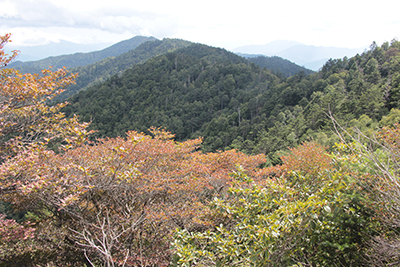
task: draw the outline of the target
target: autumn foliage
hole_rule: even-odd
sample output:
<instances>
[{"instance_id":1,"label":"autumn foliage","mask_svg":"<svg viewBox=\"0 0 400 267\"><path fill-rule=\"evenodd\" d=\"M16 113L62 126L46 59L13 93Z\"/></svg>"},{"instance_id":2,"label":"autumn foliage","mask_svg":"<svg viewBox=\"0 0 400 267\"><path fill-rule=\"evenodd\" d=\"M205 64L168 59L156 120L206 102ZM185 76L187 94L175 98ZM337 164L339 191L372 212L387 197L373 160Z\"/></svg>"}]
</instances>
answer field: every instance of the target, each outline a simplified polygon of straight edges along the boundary
<instances>
[{"instance_id":1,"label":"autumn foliage","mask_svg":"<svg viewBox=\"0 0 400 267\"><path fill-rule=\"evenodd\" d=\"M174 228L195 229L206 229L212 226L208 204L214 197L224 195L232 182L231 173L240 165L247 169L249 175L255 175L257 167L265 161L263 156L250 156L234 151L204 154L198 150L203 139L175 142L171 134L161 129L151 129L151 135L135 132L128 132L125 138L100 139L90 142L86 124L79 123L78 117L67 118L58 111L68 103L49 106L48 101L61 92L63 88L74 82L75 75L61 69L56 71L44 70L41 75L22 74L12 69L1 69L0 152L1 159L0 174L0 199L12 205L14 211L26 212L24 226L2 216L0 222L3 238L18 232L19 240L30 245L21 245L18 253L3 246L4 252L0 259L7 264L27 264L28 257L32 264L47 265L101 265L110 266L125 265L129 266L168 265L170 260L169 244ZM8 57L2 52L0 65L6 65L16 54ZM1 48L10 39L7 35L2 38Z\"/></svg>"},{"instance_id":2,"label":"autumn foliage","mask_svg":"<svg viewBox=\"0 0 400 267\"><path fill-rule=\"evenodd\" d=\"M65 234L83 249L90 259L100 257L106 262L115 263L125 263L130 265L167 264L169 260L167 236L177 227L188 229L203 228L209 227L206 204L214 197L222 194L232 182L229 174L233 172L237 165L241 164L252 173L265 160L260 156L249 156L233 151L205 154L195 151L202 139L191 140L181 143L171 140L171 135L165 131L153 130L154 137L130 131L125 138L105 139L83 145L60 154L50 151L43 151L21 161L17 160L9 161L3 164L2 180L17 174L18 178L16 191L2 196L9 201L13 201L17 207L26 208L30 210L46 207L50 217L56 217L70 228ZM109 241L102 243L103 238Z\"/></svg>"},{"instance_id":3,"label":"autumn foliage","mask_svg":"<svg viewBox=\"0 0 400 267\"><path fill-rule=\"evenodd\" d=\"M332 169L332 162L330 156L326 152L326 147L322 146L315 142L307 142L302 144L301 149L297 148L293 148L289 149L289 153L281 157L282 163L281 165L270 167L263 170L267 175L282 176L287 176L294 172L304 175L315 176L322 172L326 170Z\"/></svg>"},{"instance_id":4,"label":"autumn foliage","mask_svg":"<svg viewBox=\"0 0 400 267\"><path fill-rule=\"evenodd\" d=\"M153 137L135 132L129 132L126 138L104 139L58 154L52 151L43 151L23 160L14 160L3 164L2 179L18 174L18 186L15 192L5 195L6 199L14 202L16 206L29 207L34 210L41 201L53 215L65 220L71 230L74 241L92 253L99 253L104 260L112 262L124 260L133 264L168 262L168 245L164 239L176 227L191 229L195 227L208 227L209 223L202 218L207 214L206 205L213 197L222 193L231 183L230 173L241 163L250 172L265 160L260 156L249 156L233 151L205 154L195 151L202 139L189 140L180 144L170 139L171 135L164 131L153 129ZM106 244L97 243L103 238L115 238L106 249ZM104 234L105 229L109 229L110 233Z\"/></svg>"},{"instance_id":5,"label":"autumn foliage","mask_svg":"<svg viewBox=\"0 0 400 267\"><path fill-rule=\"evenodd\" d=\"M399 262L397 250L392 247L398 244L400 190L398 181L400 132L399 125L384 127L377 133L370 147L358 142L337 145L331 154L327 152L327 148L315 142L305 142L289 151L281 157L282 165L260 168L266 164L265 155L249 155L233 150L205 153L201 152L202 138L177 142L173 134L160 128L149 128L149 134L133 131L127 132L125 137L90 139L91 131L87 131L88 123L81 123L76 115L67 118L60 110L69 103L48 104L66 87L73 83L76 76L63 69L42 71L40 75L22 74L15 70L3 68L17 56L17 50L10 56L4 54L3 47L9 41L10 35L0 36L0 205L6 203L10 209L0 215L0 266L166 266L170 265L195 266L364 266L367 262L382 265ZM10 218L16 211L24 215L19 222Z\"/></svg>"},{"instance_id":6,"label":"autumn foliage","mask_svg":"<svg viewBox=\"0 0 400 267\"><path fill-rule=\"evenodd\" d=\"M85 129L88 125L79 123L77 117L68 119L59 111L66 103L48 107L47 102L57 95L67 86L74 82L75 74L70 74L64 69L53 71L44 69L41 75L23 74L15 70L3 68L18 55L18 51L13 51L12 55L6 55L3 49L4 45L9 41L10 35L0 36L0 164L0 199L13 204L14 209L27 201L17 196L24 182L20 173L11 171L11 166L23 165L33 159L50 152L50 148L57 150L75 146L85 141L89 133ZM0 248L2 252L0 260L17 265L26 264L26 260L33 261L33 254L40 258L36 251L41 250L52 249L58 246L54 243L47 246L37 239L53 240L52 238L43 234L47 231L38 231L40 227L35 227L26 220L20 225L1 215L0 221L3 238L10 234L15 236L14 242L1 242ZM21 239L21 234L15 234L16 228L21 233L27 234ZM22 210L26 212L30 209L26 207ZM41 207L40 212L47 211ZM35 199L31 204L38 203ZM50 253L45 256L51 258Z\"/></svg>"}]
</instances>

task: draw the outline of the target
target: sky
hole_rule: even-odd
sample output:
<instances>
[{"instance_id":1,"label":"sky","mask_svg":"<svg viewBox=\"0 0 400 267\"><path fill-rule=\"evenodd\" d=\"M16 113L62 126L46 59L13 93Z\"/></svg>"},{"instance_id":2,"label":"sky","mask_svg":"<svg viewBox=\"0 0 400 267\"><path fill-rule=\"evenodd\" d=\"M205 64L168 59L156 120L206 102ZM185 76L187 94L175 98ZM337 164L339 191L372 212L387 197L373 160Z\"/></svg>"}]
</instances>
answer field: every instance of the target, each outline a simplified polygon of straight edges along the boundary
<instances>
[{"instance_id":1,"label":"sky","mask_svg":"<svg viewBox=\"0 0 400 267\"><path fill-rule=\"evenodd\" d=\"M112 44L138 35L153 36L159 39L166 38L177 38L232 50L243 45L262 45L277 40L288 40L300 42L306 45L353 48L368 47L374 40L379 44L400 37L400 18L398 14L400 2L391 0L372 1L346 0L325 1L317 0L249 0L245 1L205 0L133 0L0 0L0 35L12 33L13 45L41 45L64 40L81 44Z\"/></svg>"}]
</instances>

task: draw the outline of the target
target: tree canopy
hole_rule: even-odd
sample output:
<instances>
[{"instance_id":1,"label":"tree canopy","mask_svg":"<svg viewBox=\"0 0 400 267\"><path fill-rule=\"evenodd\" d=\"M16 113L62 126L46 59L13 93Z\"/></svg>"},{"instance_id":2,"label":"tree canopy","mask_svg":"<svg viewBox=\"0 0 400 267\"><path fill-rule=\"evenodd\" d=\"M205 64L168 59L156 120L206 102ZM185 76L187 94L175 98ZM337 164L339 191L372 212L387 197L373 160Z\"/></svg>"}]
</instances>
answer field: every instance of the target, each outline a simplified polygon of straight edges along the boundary
<instances>
[{"instance_id":1,"label":"tree canopy","mask_svg":"<svg viewBox=\"0 0 400 267\"><path fill-rule=\"evenodd\" d=\"M307 75L301 72L287 78L277 76L273 73L227 51L197 44L155 57L126 71L121 77L115 76L106 81L70 98L71 105L62 110L69 116L78 113L85 122L92 121L91 128L99 131L96 135L113 137L122 135L129 130L145 131L152 126L162 126L176 135L177 140L185 140L202 136L204 140L202 147L203 151L214 151L234 148L250 154L265 153L272 164L279 163L279 152L287 147L294 147L307 140L316 140L331 147L337 140L331 130L333 126L326 114L332 113L342 126L347 127L359 126L371 119L366 127L374 127L394 108L399 108L396 96L398 66L398 41L394 39L392 43L387 43L352 58L332 59L327 62L319 73Z\"/></svg>"},{"instance_id":2,"label":"tree canopy","mask_svg":"<svg viewBox=\"0 0 400 267\"><path fill-rule=\"evenodd\" d=\"M398 155L400 131L397 93L399 68L399 44L397 40L377 46L356 57L328 61L320 72L306 76L303 72L287 78L279 77L225 50L194 44L153 58L74 96L69 106L65 103L47 105L66 87L74 82L76 75L65 70L43 70L41 74L21 74L18 70L2 68L18 54L4 55L3 48L11 35L1 36L0 51L0 235L0 266L314 266L387 266L399 264L399 175Z\"/></svg>"}]
</instances>

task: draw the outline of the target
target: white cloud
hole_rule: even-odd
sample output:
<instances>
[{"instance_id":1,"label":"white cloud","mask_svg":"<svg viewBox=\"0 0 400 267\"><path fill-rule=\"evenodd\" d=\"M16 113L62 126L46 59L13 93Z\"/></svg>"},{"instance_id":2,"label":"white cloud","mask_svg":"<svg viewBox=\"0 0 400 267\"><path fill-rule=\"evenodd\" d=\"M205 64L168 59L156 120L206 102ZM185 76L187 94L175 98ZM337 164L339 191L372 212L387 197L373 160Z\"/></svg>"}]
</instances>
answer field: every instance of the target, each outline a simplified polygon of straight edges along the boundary
<instances>
[{"instance_id":1,"label":"white cloud","mask_svg":"<svg viewBox=\"0 0 400 267\"><path fill-rule=\"evenodd\" d=\"M368 45L373 41L382 42L398 36L400 27L400 20L393 2L385 0L373 5L360 0L340 0L327 2L318 0L290 0L282 1L248 0L244 2L205 0L201 1L165 0L132 1L112 0L71 0L67 1L51 0L0 0L0 32L13 32L15 41L26 42L23 40L50 41L62 39L79 42L98 42L98 40L111 38L117 41L139 35L151 35L159 38L168 37L179 38L228 48L248 44L264 44L278 39L295 40L306 44L327 46L358 47Z\"/></svg>"},{"instance_id":2,"label":"white cloud","mask_svg":"<svg viewBox=\"0 0 400 267\"><path fill-rule=\"evenodd\" d=\"M9 1L4 1L6 2L0 2L0 17L11 18L14 16L16 16L18 13L14 5Z\"/></svg>"},{"instance_id":3,"label":"white cloud","mask_svg":"<svg viewBox=\"0 0 400 267\"><path fill-rule=\"evenodd\" d=\"M77 35L92 30L91 37L94 33L104 35L120 35L120 38L127 36L131 37L137 35L152 35L160 38L173 35L176 31L177 21L174 17L167 14L158 14L151 11L139 10L135 7L118 5L112 6L98 5L94 4L90 7L89 5L79 5L76 1L65 5L58 4L66 1L56 1L56 2L41 0L37 1L21 0L17 0L11 4L7 3L7 7L14 12L0 15L0 30L11 30L16 36L23 32L27 33L26 38L32 40L32 35L40 36L46 34L53 34L45 39L52 40L60 38L65 38L66 40L77 39L73 35ZM68 37L65 36L71 32L68 28L74 29L73 34ZM87 36L81 35L81 39L88 39ZM16 40L23 39L19 35ZM91 1L81 1L79 2L86 3ZM53 30L57 26L60 30Z\"/></svg>"}]
</instances>

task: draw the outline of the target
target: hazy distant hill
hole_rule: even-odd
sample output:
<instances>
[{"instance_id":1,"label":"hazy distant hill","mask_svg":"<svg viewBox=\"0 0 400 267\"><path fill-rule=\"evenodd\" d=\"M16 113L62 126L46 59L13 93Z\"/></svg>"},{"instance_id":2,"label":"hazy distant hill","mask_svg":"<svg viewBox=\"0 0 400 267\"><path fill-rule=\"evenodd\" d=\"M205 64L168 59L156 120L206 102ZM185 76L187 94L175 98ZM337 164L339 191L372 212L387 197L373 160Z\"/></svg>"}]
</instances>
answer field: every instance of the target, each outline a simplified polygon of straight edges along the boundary
<instances>
[{"instance_id":1,"label":"hazy distant hill","mask_svg":"<svg viewBox=\"0 0 400 267\"><path fill-rule=\"evenodd\" d=\"M298 65L286 59L279 57L275 56L269 57L261 55L244 54L238 53L237 54L246 58L251 62L259 66L273 71L274 73L282 75L285 77L289 77L293 75L302 71L307 75L313 73L314 71Z\"/></svg>"},{"instance_id":2,"label":"hazy distant hill","mask_svg":"<svg viewBox=\"0 0 400 267\"><path fill-rule=\"evenodd\" d=\"M277 40L264 45L249 45L243 46L233 49L233 52L237 53L237 52L241 53L250 54L259 54L269 56L277 55L279 52L289 48L296 45L301 45L301 43L295 41Z\"/></svg>"},{"instance_id":3,"label":"hazy distant hill","mask_svg":"<svg viewBox=\"0 0 400 267\"><path fill-rule=\"evenodd\" d=\"M157 39L153 37L134 36L136 37L123 41L117 43L113 45L102 50L86 53L78 53L66 55L56 56L49 57L41 60L25 62L17 61L9 65L8 67L17 69L24 73L39 73L43 69L49 68L49 66L53 66L55 69L64 67L71 68L75 67L82 66L94 63L111 56L117 56L135 48L141 44L147 41L152 41Z\"/></svg>"},{"instance_id":4,"label":"hazy distant hill","mask_svg":"<svg viewBox=\"0 0 400 267\"><path fill-rule=\"evenodd\" d=\"M330 59L342 58L346 56L349 57L355 56L358 53L362 53L365 49L351 49L347 48L327 47L319 47L307 45L296 45L279 52L278 55L305 67L310 68L314 65L314 70L317 70L322 67L324 63ZM315 64L316 62L320 62L319 66Z\"/></svg>"},{"instance_id":5,"label":"hazy distant hill","mask_svg":"<svg viewBox=\"0 0 400 267\"><path fill-rule=\"evenodd\" d=\"M113 44L112 42L108 43L92 44L79 44L63 40L61 40L58 43L54 42L44 45L23 46L12 43L7 44L5 48L5 52L8 53L13 50L18 50L21 52L18 57L17 60L25 62L28 61L35 61L43 59L51 56L55 56L71 54L78 53L84 53L101 50Z\"/></svg>"},{"instance_id":6,"label":"hazy distant hill","mask_svg":"<svg viewBox=\"0 0 400 267\"><path fill-rule=\"evenodd\" d=\"M269 56L278 56L289 60L299 65L315 71L319 70L323 65L327 61L331 58L343 58L344 56L351 57L358 53L362 53L366 48L351 49L347 48L327 47L319 47L307 45L292 41L288 41L278 40L265 45L249 45L236 48L232 51L238 53L259 54Z\"/></svg>"}]
</instances>

